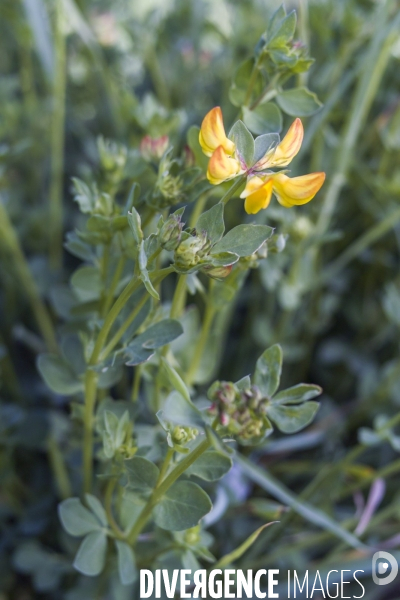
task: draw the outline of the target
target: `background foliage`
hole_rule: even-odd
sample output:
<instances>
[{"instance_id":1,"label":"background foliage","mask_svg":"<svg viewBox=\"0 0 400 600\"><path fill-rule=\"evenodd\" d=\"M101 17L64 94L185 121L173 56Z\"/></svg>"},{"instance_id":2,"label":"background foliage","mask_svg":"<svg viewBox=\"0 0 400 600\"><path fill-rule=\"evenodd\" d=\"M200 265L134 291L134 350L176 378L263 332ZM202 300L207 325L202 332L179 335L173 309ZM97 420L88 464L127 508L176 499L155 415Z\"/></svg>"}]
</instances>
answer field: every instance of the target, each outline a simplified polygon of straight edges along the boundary
<instances>
[{"instance_id":1,"label":"background foliage","mask_svg":"<svg viewBox=\"0 0 400 600\"><path fill-rule=\"evenodd\" d=\"M154 565L207 564L211 554L221 559L264 523L278 519L234 565L239 568L321 569L360 568L369 573L371 553L377 546L395 553L400 543L398 502L400 371L399 348L400 302L399 258L400 244L400 182L398 168L400 137L398 4L394 1L302 1L294 6L299 13L295 37L306 44L315 60L309 71L294 73L284 89L307 86L321 100L307 93L291 102L291 95L271 95L275 109L243 112L243 119L254 134L289 126L295 116L301 116L307 135L293 172L326 171L327 184L311 204L286 211L275 203L250 220L238 199L231 199L224 216L228 230L244 222L275 227L275 236L267 257L252 271L229 304L224 296L200 365L191 381L203 396L213 379L236 381L250 373L263 350L279 342L284 354L283 389L305 380L324 388L318 418L304 432L285 437L277 432L259 447L241 447L232 470L217 484L204 483L215 476L203 475L203 485L214 501L214 508L192 540L158 531L158 555L143 537L143 556ZM71 338L78 321L86 322L99 285L93 270L77 270L83 261L97 260L88 244L110 234L98 222L89 229L86 215L97 201L106 215L108 198L85 186L95 179L102 193L127 197L133 183L139 179L143 189L153 189L156 177L139 148L144 135L169 137L179 161L191 160L188 133L214 105L222 105L226 124L237 118L247 74L246 64L278 3L255 0L113 2L66 0L62 3L2 0L0 29L1 99L0 126L1 377L0 456L1 496L0 590L4 598L132 598L131 582L117 576L116 551L121 565L130 563L126 548L116 545L103 576L91 578L79 574L71 567L79 542L62 530L56 508L62 498L80 495L80 404L73 404L71 421L68 394L80 396L79 353ZM37 355L54 348L53 323L79 373L66 373L59 389L49 390L37 372ZM153 373L151 363L144 371L139 402L129 404L134 419L140 410L142 440L158 427L142 399L150 396ZM93 496L77 535L101 536L103 509ZM131 397L131 370L120 379L103 381L100 392L105 403L110 389L114 401ZM190 295L183 327L196 327L194 311L204 312L201 294ZM117 423L109 416L108 430L98 430L111 457ZM396 597L396 591L378 589L366 580L367 596L377 598ZM86 231L86 240L68 235L67 252L60 256L62 235L77 229ZM166 303L172 300L175 279L167 279L161 287ZM70 319L74 303L69 282L86 308ZM184 198L169 188L177 206L192 200L189 179ZM153 205L162 208L166 181L161 192L152 196ZM163 511L158 509L157 524L163 528ZM180 549L178 554L164 554L170 546ZM177 340L174 352L185 362Z\"/></svg>"}]
</instances>

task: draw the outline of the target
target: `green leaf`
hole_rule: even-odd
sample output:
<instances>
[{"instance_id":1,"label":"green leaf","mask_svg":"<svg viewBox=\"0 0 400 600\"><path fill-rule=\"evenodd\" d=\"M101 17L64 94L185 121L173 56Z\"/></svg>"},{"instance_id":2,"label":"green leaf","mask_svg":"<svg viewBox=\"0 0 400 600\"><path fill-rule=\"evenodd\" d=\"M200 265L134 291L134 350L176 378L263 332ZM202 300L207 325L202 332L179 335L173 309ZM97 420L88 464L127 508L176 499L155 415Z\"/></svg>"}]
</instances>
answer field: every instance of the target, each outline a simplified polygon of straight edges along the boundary
<instances>
[{"instance_id":1,"label":"green leaf","mask_svg":"<svg viewBox=\"0 0 400 600\"><path fill-rule=\"evenodd\" d=\"M243 117L245 125L247 126L252 133L257 135L269 133L279 133L282 128L282 114L278 107L272 101L259 105L253 110L248 109L247 107L243 107Z\"/></svg>"},{"instance_id":2,"label":"green leaf","mask_svg":"<svg viewBox=\"0 0 400 600\"><path fill-rule=\"evenodd\" d=\"M320 395L323 391L321 387L317 385L309 384L299 384L289 388L278 393L274 398L274 403L285 404L299 404L312 399Z\"/></svg>"},{"instance_id":3,"label":"green leaf","mask_svg":"<svg viewBox=\"0 0 400 600\"><path fill-rule=\"evenodd\" d=\"M124 462L126 468L128 473L128 481L127 488L132 491L141 494L150 494L156 485L160 474L158 467L150 461L142 457L135 456L131 459Z\"/></svg>"},{"instance_id":4,"label":"green leaf","mask_svg":"<svg viewBox=\"0 0 400 600\"><path fill-rule=\"evenodd\" d=\"M354 548L366 550L367 548L357 537L340 526L337 520L334 520L316 507L307 503L300 499L271 475L268 471L254 464L248 459L240 455L236 455L236 461L242 469L245 475L276 499L283 504L288 506L295 512L311 523L329 532Z\"/></svg>"},{"instance_id":5,"label":"green leaf","mask_svg":"<svg viewBox=\"0 0 400 600\"><path fill-rule=\"evenodd\" d=\"M146 288L146 289L151 296L157 300L159 300L159 295L155 288L154 287L150 279L148 272L146 268L142 268L144 269L141 269L141 273L140 277L144 284Z\"/></svg>"},{"instance_id":6,"label":"green leaf","mask_svg":"<svg viewBox=\"0 0 400 600\"><path fill-rule=\"evenodd\" d=\"M238 389L243 391L248 390L251 388L251 379L249 375L247 375L235 383Z\"/></svg>"},{"instance_id":7,"label":"green leaf","mask_svg":"<svg viewBox=\"0 0 400 600\"><path fill-rule=\"evenodd\" d=\"M255 143L255 155L254 159L256 163L264 157L266 153L275 147L279 144L280 138L278 134L271 133L267 133L256 138Z\"/></svg>"},{"instance_id":8,"label":"green leaf","mask_svg":"<svg viewBox=\"0 0 400 600\"><path fill-rule=\"evenodd\" d=\"M133 206L130 213L128 211L128 221L136 244L138 248L143 240L143 233L141 227L141 219L139 214Z\"/></svg>"},{"instance_id":9,"label":"green leaf","mask_svg":"<svg viewBox=\"0 0 400 600\"><path fill-rule=\"evenodd\" d=\"M171 319L165 319L160 321L135 338L126 348L126 354L128 358L127 365L135 365L146 361L154 354L154 350L160 347L170 343L177 338L184 332L182 326L177 320Z\"/></svg>"},{"instance_id":10,"label":"green leaf","mask_svg":"<svg viewBox=\"0 0 400 600\"><path fill-rule=\"evenodd\" d=\"M319 408L319 403L311 401L295 406L290 406L271 404L267 409L267 415L276 425L281 432L289 434L298 432L312 422L316 413Z\"/></svg>"},{"instance_id":11,"label":"green leaf","mask_svg":"<svg viewBox=\"0 0 400 600\"><path fill-rule=\"evenodd\" d=\"M210 443L214 449L221 454L225 454L227 456L233 452L233 450L223 442L219 436L212 427L211 428L208 424L205 428L207 438Z\"/></svg>"},{"instance_id":12,"label":"green leaf","mask_svg":"<svg viewBox=\"0 0 400 600\"><path fill-rule=\"evenodd\" d=\"M124 215L125 214L132 210L133 206L139 199L141 189L139 184L136 182L134 182L129 192L124 211Z\"/></svg>"},{"instance_id":13,"label":"green leaf","mask_svg":"<svg viewBox=\"0 0 400 600\"><path fill-rule=\"evenodd\" d=\"M268 397L272 397L278 388L280 380L282 365L282 348L277 344L269 348L261 355L257 361L254 377L254 382L260 389L261 393L266 395Z\"/></svg>"},{"instance_id":14,"label":"green leaf","mask_svg":"<svg viewBox=\"0 0 400 600\"><path fill-rule=\"evenodd\" d=\"M214 565L214 569L218 568L221 569L231 564L237 560L252 546L263 530L276 522L265 524L259 528L252 534L237 548L223 557Z\"/></svg>"},{"instance_id":15,"label":"green leaf","mask_svg":"<svg viewBox=\"0 0 400 600\"><path fill-rule=\"evenodd\" d=\"M132 548L128 544L124 542L119 540L115 540L117 550L118 558L118 569L120 580L123 585L131 585L136 579L138 574L137 571L134 554Z\"/></svg>"},{"instance_id":16,"label":"green leaf","mask_svg":"<svg viewBox=\"0 0 400 600\"><path fill-rule=\"evenodd\" d=\"M94 576L98 575L102 572L105 562L107 543L107 537L105 533L101 531L93 532L86 536L80 546L74 561L74 567L80 572L88 576Z\"/></svg>"},{"instance_id":17,"label":"green leaf","mask_svg":"<svg viewBox=\"0 0 400 600\"><path fill-rule=\"evenodd\" d=\"M80 301L87 302L98 299L101 293L103 286L100 273L98 269L90 266L84 266L75 271L71 278L71 284Z\"/></svg>"},{"instance_id":18,"label":"green leaf","mask_svg":"<svg viewBox=\"0 0 400 600\"><path fill-rule=\"evenodd\" d=\"M207 494L196 484L186 481L177 481L165 494L153 510L154 522L161 528L170 531L182 531L190 528L196 526L203 517L210 512L212 505L211 501Z\"/></svg>"},{"instance_id":19,"label":"green leaf","mask_svg":"<svg viewBox=\"0 0 400 600\"><path fill-rule=\"evenodd\" d=\"M108 523L107 516L105 511L100 501L94 496L90 494L85 494L85 499L91 510L96 516L103 527L107 527Z\"/></svg>"},{"instance_id":20,"label":"green leaf","mask_svg":"<svg viewBox=\"0 0 400 600\"><path fill-rule=\"evenodd\" d=\"M240 107L245 103L249 83L255 63L254 58L249 58L240 64L234 76L229 92L229 96L230 100L234 106ZM252 97L258 97L261 93L264 87L264 79L260 70L257 70L256 79L254 84Z\"/></svg>"},{"instance_id":21,"label":"green leaf","mask_svg":"<svg viewBox=\"0 0 400 600\"><path fill-rule=\"evenodd\" d=\"M190 406L194 407L193 403L192 403L189 391L186 385L183 380L177 372L168 362L164 357L161 357L161 361L164 369L171 384L175 390L179 392L184 399L188 402Z\"/></svg>"},{"instance_id":22,"label":"green leaf","mask_svg":"<svg viewBox=\"0 0 400 600\"><path fill-rule=\"evenodd\" d=\"M305 87L299 87L279 93L276 98L277 103L284 112L291 116L300 117L305 117L313 115L316 112L322 107L322 103L318 100L317 96Z\"/></svg>"},{"instance_id":23,"label":"green leaf","mask_svg":"<svg viewBox=\"0 0 400 600\"><path fill-rule=\"evenodd\" d=\"M49 388L55 393L63 395L72 395L83 390L83 384L78 378L69 365L60 356L53 354L43 354L38 357L37 366L42 377Z\"/></svg>"},{"instance_id":24,"label":"green leaf","mask_svg":"<svg viewBox=\"0 0 400 600\"><path fill-rule=\"evenodd\" d=\"M235 264L239 259L239 255L232 252L221 252L217 253L213 253L209 255L208 259L214 267L222 266L221 267L225 266L229 266Z\"/></svg>"},{"instance_id":25,"label":"green leaf","mask_svg":"<svg viewBox=\"0 0 400 600\"><path fill-rule=\"evenodd\" d=\"M253 159L254 157L254 138L245 125L241 120L238 120L233 126L229 133L229 138L235 143L237 151L245 163L247 167L251 167L254 163Z\"/></svg>"},{"instance_id":26,"label":"green leaf","mask_svg":"<svg viewBox=\"0 0 400 600\"><path fill-rule=\"evenodd\" d=\"M275 11L272 15L269 21L267 29L265 35L267 41L273 38L279 30L280 27L287 14L284 4L281 4Z\"/></svg>"},{"instance_id":27,"label":"green leaf","mask_svg":"<svg viewBox=\"0 0 400 600\"><path fill-rule=\"evenodd\" d=\"M197 232L206 231L209 239L213 245L221 239L225 230L224 219L224 204L218 203L200 216L196 224L196 228Z\"/></svg>"},{"instance_id":28,"label":"green leaf","mask_svg":"<svg viewBox=\"0 0 400 600\"><path fill-rule=\"evenodd\" d=\"M273 232L273 228L263 225L248 225L242 224L229 231L213 248L213 253L232 252L241 257L249 256L258 250L267 239L270 238Z\"/></svg>"},{"instance_id":29,"label":"green leaf","mask_svg":"<svg viewBox=\"0 0 400 600\"><path fill-rule=\"evenodd\" d=\"M94 210L95 202L92 191L83 181L78 178L72 178L74 189L74 200L77 202L82 213L86 214L90 214Z\"/></svg>"},{"instance_id":30,"label":"green leaf","mask_svg":"<svg viewBox=\"0 0 400 600\"><path fill-rule=\"evenodd\" d=\"M268 40L268 46L274 48L285 47L293 38L295 32L297 20L296 11L292 10L281 22L277 21L277 26L272 29L270 36Z\"/></svg>"},{"instance_id":31,"label":"green leaf","mask_svg":"<svg viewBox=\"0 0 400 600\"><path fill-rule=\"evenodd\" d=\"M60 503L58 508L59 516L62 524L64 528L70 535L78 537L83 536L91 532L96 531L101 529L101 524L91 512L87 508L83 506L79 498L69 498Z\"/></svg>"},{"instance_id":32,"label":"green leaf","mask_svg":"<svg viewBox=\"0 0 400 600\"><path fill-rule=\"evenodd\" d=\"M167 398L162 411L160 411L157 415L162 421L166 420L175 424L199 428L204 428L204 421L200 412L192 402L188 403L186 399L177 391L173 391Z\"/></svg>"},{"instance_id":33,"label":"green leaf","mask_svg":"<svg viewBox=\"0 0 400 600\"><path fill-rule=\"evenodd\" d=\"M187 475L193 475L207 481L216 481L222 478L232 467L232 460L225 454L212 450L201 455L189 468L186 472Z\"/></svg>"}]
</instances>

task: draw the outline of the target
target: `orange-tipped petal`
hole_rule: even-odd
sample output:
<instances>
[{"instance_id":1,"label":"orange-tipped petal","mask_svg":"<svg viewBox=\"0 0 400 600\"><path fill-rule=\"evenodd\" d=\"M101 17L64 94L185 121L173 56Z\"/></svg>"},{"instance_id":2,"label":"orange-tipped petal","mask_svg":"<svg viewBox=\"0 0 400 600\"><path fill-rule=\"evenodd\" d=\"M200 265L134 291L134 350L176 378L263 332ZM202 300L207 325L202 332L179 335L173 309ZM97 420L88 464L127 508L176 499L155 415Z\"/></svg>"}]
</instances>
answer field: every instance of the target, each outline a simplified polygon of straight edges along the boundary
<instances>
[{"instance_id":1,"label":"orange-tipped petal","mask_svg":"<svg viewBox=\"0 0 400 600\"><path fill-rule=\"evenodd\" d=\"M283 167L288 165L300 150L304 135L304 131L302 123L300 119L297 117L290 127L287 133L275 150L269 152L261 159L257 165L258 169L270 167Z\"/></svg>"},{"instance_id":2,"label":"orange-tipped petal","mask_svg":"<svg viewBox=\"0 0 400 600\"><path fill-rule=\"evenodd\" d=\"M307 203L312 200L323 184L325 179L325 173L321 172L317 172L302 176L291 178L279 173L273 176L273 191L281 205L288 208L297 205L302 205Z\"/></svg>"},{"instance_id":3,"label":"orange-tipped petal","mask_svg":"<svg viewBox=\"0 0 400 600\"><path fill-rule=\"evenodd\" d=\"M211 157L208 165L207 176L208 179L211 184L217 185L235 176L240 170L240 165L238 161L227 156L222 146L219 146L214 152Z\"/></svg>"},{"instance_id":4,"label":"orange-tipped petal","mask_svg":"<svg viewBox=\"0 0 400 600\"><path fill-rule=\"evenodd\" d=\"M221 145L226 155L232 155L235 151L235 144L230 140L226 136L223 120L222 112L220 107L215 107L204 116L199 135L199 142L204 154L211 157L214 151Z\"/></svg>"},{"instance_id":5,"label":"orange-tipped petal","mask_svg":"<svg viewBox=\"0 0 400 600\"><path fill-rule=\"evenodd\" d=\"M266 180L256 176L249 179L244 190L241 195L241 198L245 198L245 211L249 214L256 214L261 210L267 208L271 200L273 185L273 179L271 178Z\"/></svg>"}]
</instances>

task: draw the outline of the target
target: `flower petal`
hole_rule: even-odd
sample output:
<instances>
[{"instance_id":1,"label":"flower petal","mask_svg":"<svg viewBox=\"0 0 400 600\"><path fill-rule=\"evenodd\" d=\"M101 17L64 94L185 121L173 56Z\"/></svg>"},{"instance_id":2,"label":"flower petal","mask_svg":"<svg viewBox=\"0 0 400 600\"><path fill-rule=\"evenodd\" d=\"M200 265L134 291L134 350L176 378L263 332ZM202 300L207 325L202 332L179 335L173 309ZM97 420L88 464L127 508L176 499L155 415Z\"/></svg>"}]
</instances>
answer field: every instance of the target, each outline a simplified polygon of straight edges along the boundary
<instances>
[{"instance_id":1,"label":"flower petal","mask_svg":"<svg viewBox=\"0 0 400 600\"><path fill-rule=\"evenodd\" d=\"M256 168L259 169L263 169L269 167L283 167L288 165L297 154L299 151L303 140L304 132L303 126L301 120L297 117L290 127L287 133L275 150L270 151L257 163Z\"/></svg>"},{"instance_id":2,"label":"flower petal","mask_svg":"<svg viewBox=\"0 0 400 600\"><path fill-rule=\"evenodd\" d=\"M267 208L271 199L273 187L273 179L269 178L265 180L259 177L252 177L247 183L244 191L242 193L240 197L245 198L245 211L249 214L256 214L261 210Z\"/></svg>"},{"instance_id":3,"label":"flower petal","mask_svg":"<svg viewBox=\"0 0 400 600\"><path fill-rule=\"evenodd\" d=\"M297 205L302 205L308 203L313 198L323 185L325 178L325 173L321 172L317 172L302 176L290 178L284 174L279 173L273 176L273 191L281 205L288 208Z\"/></svg>"},{"instance_id":4,"label":"flower petal","mask_svg":"<svg viewBox=\"0 0 400 600\"><path fill-rule=\"evenodd\" d=\"M208 165L207 176L208 179L211 184L217 185L234 176L240 172L240 165L237 160L227 156L222 146L219 146L214 152L211 157Z\"/></svg>"},{"instance_id":5,"label":"flower petal","mask_svg":"<svg viewBox=\"0 0 400 600\"><path fill-rule=\"evenodd\" d=\"M206 155L211 157L214 151L221 145L226 154L231 155L235 152L235 144L226 137L223 121L222 112L220 107L215 107L204 117L199 135L199 142L203 151Z\"/></svg>"}]
</instances>

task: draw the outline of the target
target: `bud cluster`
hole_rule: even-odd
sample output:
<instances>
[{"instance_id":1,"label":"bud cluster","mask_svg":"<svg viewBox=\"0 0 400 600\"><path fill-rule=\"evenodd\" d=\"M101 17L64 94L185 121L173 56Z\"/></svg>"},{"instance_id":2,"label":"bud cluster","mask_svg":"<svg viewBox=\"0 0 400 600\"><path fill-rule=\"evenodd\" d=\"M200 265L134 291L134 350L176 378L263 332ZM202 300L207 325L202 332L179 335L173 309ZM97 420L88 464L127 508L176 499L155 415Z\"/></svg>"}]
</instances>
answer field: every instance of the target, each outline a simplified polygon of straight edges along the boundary
<instances>
[{"instance_id":1,"label":"bud cluster","mask_svg":"<svg viewBox=\"0 0 400 600\"><path fill-rule=\"evenodd\" d=\"M195 439L199 433L197 429L190 427L175 425L170 431L171 440L174 445L184 446Z\"/></svg>"},{"instance_id":2,"label":"bud cluster","mask_svg":"<svg viewBox=\"0 0 400 600\"><path fill-rule=\"evenodd\" d=\"M258 388L253 385L247 389L239 389L238 386L231 382L221 381L216 381L211 387L208 392L208 396L212 403L209 411L212 416L218 417L221 425L226 429L227 433L235 436L239 442L246 443L257 443L262 440L271 428L269 421L266 416L266 410L269 400L263 397Z\"/></svg>"},{"instance_id":3,"label":"bud cluster","mask_svg":"<svg viewBox=\"0 0 400 600\"><path fill-rule=\"evenodd\" d=\"M211 248L211 243L205 231L197 233L195 229L191 232L185 232L182 236L182 240L176 249L174 258L177 268L183 270L189 270L195 267L205 260Z\"/></svg>"}]
</instances>

